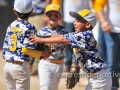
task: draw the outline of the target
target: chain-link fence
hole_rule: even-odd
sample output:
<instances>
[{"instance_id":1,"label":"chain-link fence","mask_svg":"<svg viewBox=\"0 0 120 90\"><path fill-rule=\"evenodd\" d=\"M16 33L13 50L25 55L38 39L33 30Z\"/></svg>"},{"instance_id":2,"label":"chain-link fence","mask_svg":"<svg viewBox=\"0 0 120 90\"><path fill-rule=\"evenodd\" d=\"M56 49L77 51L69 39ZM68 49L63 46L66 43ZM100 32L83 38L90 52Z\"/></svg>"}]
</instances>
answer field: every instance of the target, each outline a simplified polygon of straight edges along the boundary
<instances>
[{"instance_id":1,"label":"chain-link fence","mask_svg":"<svg viewBox=\"0 0 120 90\"><path fill-rule=\"evenodd\" d=\"M0 49L2 50L4 38L5 36L6 30L9 24L15 20L16 18L16 17L13 11L13 7L12 2L15 0L6 0L7 4L6 6L1 6L0 9L0 32L1 30L0 35Z\"/></svg>"}]
</instances>

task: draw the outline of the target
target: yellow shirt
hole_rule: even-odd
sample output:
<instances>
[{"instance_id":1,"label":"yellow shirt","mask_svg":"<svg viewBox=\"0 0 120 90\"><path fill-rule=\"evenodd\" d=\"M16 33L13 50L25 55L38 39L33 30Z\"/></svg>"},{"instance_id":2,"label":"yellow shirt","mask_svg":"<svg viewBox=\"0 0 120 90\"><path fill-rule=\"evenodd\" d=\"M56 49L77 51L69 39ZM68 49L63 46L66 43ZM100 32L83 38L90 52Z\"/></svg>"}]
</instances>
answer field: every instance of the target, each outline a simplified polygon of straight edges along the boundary
<instances>
[{"instance_id":1,"label":"yellow shirt","mask_svg":"<svg viewBox=\"0 0 120 90\"><path fill-rule=\"evenodd\" d=\"M106 5L107 1L108 0L90 0L92 1L92 5L95 11L102 10L103 10L105 5ZM52 3L57 4L59 4L59 6L62 0L52 0Z\"/></svg>"},{"instance_id":2,"label":"yellow shirt","mask_svg":"<svg viewBox=\"0 0 120 90\"><path fill-rule=\"evenodd\" d=\"M101 10L105 11L104 10L104 8L107 3L108 0L91 0L92 4L92 6L95 12ZM63 1L61 0L52 0L52 3L57 4L61 5L59 4ZM66 15L65 13L64 17ZM65 20L66 22L66 19Z\"/></svg>"},{"instance_id":3,"label":"yellow shirt","mask_svg":"<svg viewBox=\"0 0 120 90\"><path fill-rule=\"evenodd\" d=\"M102 10L104 10L104 6L106 5L107 1L108 0L92 0L93 7L95 11Z\"/></svg>"},{"instance_id":4,"label":"yellow shirt","mask_svg":"<svg viewBox=\"0 0 120 90\"><path fill-rule=\"evenodd\" d=\"M61 5L60 4L62 0L52 0L52 3L55 4Z\"/></svg>"}]
</instances>

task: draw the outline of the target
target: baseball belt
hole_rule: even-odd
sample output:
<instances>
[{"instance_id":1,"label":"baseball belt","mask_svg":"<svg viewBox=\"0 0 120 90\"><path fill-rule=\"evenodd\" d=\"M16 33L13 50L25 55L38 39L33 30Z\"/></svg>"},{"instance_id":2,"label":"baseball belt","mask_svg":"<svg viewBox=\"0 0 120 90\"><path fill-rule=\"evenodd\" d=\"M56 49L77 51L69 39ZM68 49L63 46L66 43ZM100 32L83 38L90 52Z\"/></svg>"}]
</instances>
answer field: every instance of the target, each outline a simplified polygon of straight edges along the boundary
<instances>
[{"instance_id":1,"label":"baseball belt","mask_svg":"<svg viewBox=\"0 0 120 90\"><path fill-rule=\"evenodd\" d=\"M61 64L65 63L64 62L64 60L58 60L50 59L50 63ZM45 58L44 60L46 60Z\"/></svg>"},{"instance_id":2,"label":"baseball belt","mask_svg":"<svg viewBox=\"0 0 120 90\"><path fill-rule=\"evenodd\" d=\"M13 64L17 64L21 65L25 62L15 61L6 60L6 62L11 62Z\"/></svg>"}]
</instances>

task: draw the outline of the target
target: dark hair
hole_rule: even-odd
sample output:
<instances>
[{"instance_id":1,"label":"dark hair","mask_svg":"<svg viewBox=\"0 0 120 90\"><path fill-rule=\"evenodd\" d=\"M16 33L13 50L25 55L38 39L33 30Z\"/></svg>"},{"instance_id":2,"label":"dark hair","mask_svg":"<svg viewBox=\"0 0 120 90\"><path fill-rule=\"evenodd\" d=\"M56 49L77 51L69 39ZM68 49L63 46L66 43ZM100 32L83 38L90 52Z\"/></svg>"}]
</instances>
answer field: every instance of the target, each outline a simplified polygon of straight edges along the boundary
<instances>
[{"instance_id":1,"label":"dark hair","mask_svg":"<svg viewBox=\"0 0 120 90\"><path fill-rule=\"evenodd\" d=\"M31 13L32 12L26 13L20 13L16 11L19 18L23 19L27 19Z\"/></svg>"},{"instance_id":2,"label":"dark hair","mask_svg":"<svg viewBox=\"0 0 120 90\"><path fill-rule=\"evenodd\" d=\"M92 23L91 25L88 29L92 30L93 28ZM87 22L89 21L84 20Z\"/></svg>"},{"instance_id":3,"label":"dark hair","mask_svg":"<svg viewBox=\"0 0 120 90\"><path fill-rule=\"evenodd\" d=\"M88 29L92 30L93 28L91 24L91 27Z\"/></svg>"}]
</instances>

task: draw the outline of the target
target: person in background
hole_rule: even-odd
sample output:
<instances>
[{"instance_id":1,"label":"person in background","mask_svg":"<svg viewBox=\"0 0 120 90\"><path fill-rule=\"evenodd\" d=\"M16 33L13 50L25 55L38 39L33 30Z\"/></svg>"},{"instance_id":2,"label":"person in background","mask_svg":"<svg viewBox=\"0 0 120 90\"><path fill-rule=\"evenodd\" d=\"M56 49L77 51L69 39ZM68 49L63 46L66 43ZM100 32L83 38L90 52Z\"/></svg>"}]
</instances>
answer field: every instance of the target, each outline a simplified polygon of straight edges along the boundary
<instances>
[{"instance_id":1,"label":"person in background","mask_svg":"<svg viewBox=\"0 0 120 90\"><path fill-rule=\"evenodd\" d=\"M51 0L32 0L33 8L34 8L33 11L30 16L28 21L34 25L35 25L36 29L38 30L46 25L46 23L44 19L44 15L45 9L46 6L51 3Z\"/></svg>"},{"instance_id":2,"label":"person in background","mask_svg":"<svg viewBox=\"0 0 120 90\"><path fill-rule=\"evenodd\" d=\"M8 4L5 0L0 0L0 7L6 7Z\"/></svg>"},{"instance_id":3,"label":"person in background","mask_svg":"<svg viewBox=\"0 0 120 90\"><path fill-rule=\"evenodd\" d=\"M103 32L103 33L105 40L107 61L108 63L108 69L111 71L112 75L112 86L111 90L118 90L119 86L119 72L118 72L119 70L118 65L120 61L120 54L119 56L120 52L120 18L119 20L120 16L120 0L95 0L94 5L93 3L93 7L98 18L100 22ZM105 5L106 7L105 13L104 11Z\"/></svg>"},{"instance_id":4,"label":"person in background","mask_svg":"<svg viewBox=\"0 0 120 90\"><path fill-rule=\"evenodd\" d=\"M107 56L106 47L105 40L104 33L101 26L101 23L99 21L98 25L99 23L99 27L98 30L99 28L98 33L98 38L97 43L98 41L98 47L100 54L103 59L107 61Z\"/></svg>"}]
</instances>

